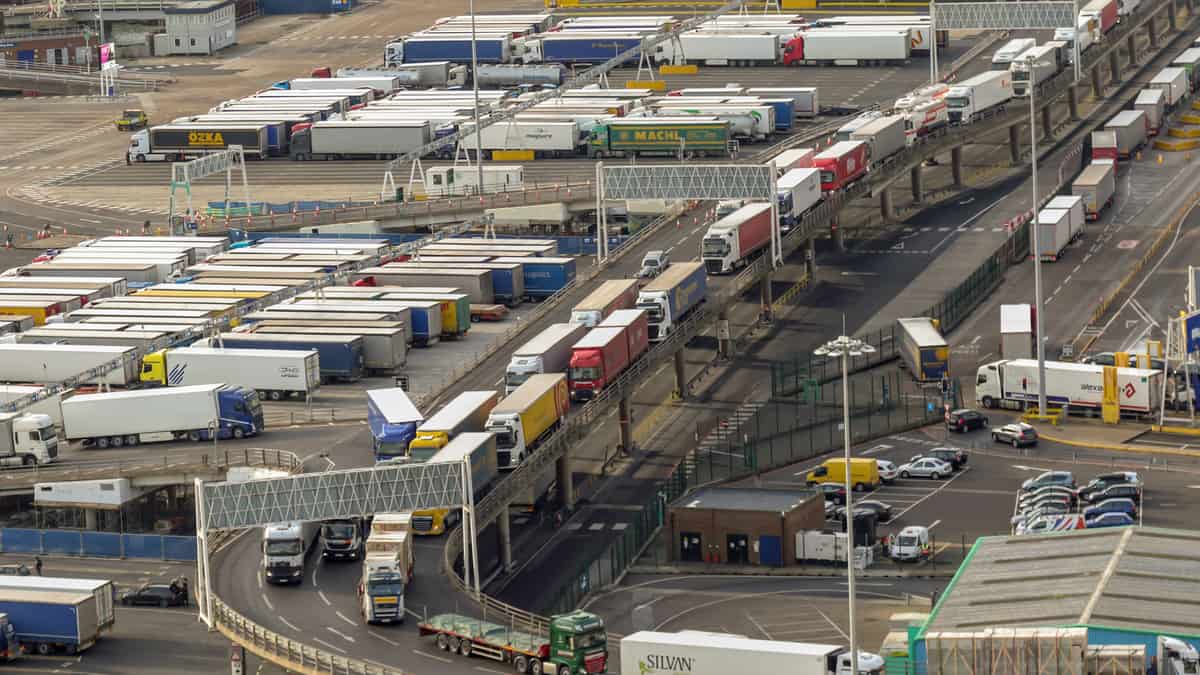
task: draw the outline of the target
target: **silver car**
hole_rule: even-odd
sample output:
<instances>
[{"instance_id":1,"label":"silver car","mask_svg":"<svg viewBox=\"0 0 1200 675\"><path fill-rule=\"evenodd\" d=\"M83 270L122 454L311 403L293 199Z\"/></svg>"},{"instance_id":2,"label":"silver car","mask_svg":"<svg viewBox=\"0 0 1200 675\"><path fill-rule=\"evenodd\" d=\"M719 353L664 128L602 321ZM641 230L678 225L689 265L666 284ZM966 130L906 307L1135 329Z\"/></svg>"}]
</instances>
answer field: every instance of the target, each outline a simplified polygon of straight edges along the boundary
<instances>
[{"instance_id":1,"label":"silver car","mask_svg":"<svg viewBox=\"0 0 1200 675\"><path fill-rule=\"evenodd\" d=\"M899 466L899 474L901 478L920 477L926 477L935 480L953 474L953 468L948 462L932 457L924 457Z\"/></svg>"}]
</instances>

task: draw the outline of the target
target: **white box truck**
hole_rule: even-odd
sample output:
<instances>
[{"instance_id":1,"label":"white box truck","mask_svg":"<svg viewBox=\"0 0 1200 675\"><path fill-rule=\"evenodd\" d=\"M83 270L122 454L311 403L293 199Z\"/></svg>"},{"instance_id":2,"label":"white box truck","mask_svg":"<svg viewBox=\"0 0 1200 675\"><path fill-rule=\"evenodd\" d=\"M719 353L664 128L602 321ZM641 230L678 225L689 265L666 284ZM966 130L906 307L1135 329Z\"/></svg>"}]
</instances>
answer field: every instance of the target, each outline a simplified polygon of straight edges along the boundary
<instances>
[{"instance_id":1,"label":"white box truck","mask_svg":"<svg viewBox=\"0 0 1200 675\"><path fill-rule=\"evenodd\" d=\"M1000 327L1000 354L1007 359L1028 359L1035 357L1035 316L1032 306L1028 304L1006 304L1001 306Z\"/></svg>"},{"instance_id":2,"label":"white box truck","mask_svg":"<svg viewBox=\"0 0 1200 675\"><path fill-rule=\"evenodd\" d=\"M183 347L152 352L143 357L141 379L146 385L174 387L201 384L232 383L257 390L261 397L277 400L293 395L303 399L316 392L320 384L318 352L314 350L227 349L196 347Z\"/></svg>"},{"instance_id":3,"label":"white box truck","mask_svg":"<svg viewBox=\"0 0 1200 675\"><path fill-rule=\"evenodd\" d=\"M1086 220L1097 220L1101 212L1112 203L1115 192L1115 166L1111 160L1096 160L1086 167L1072 183L1072 194L1082 198L1084 212Z\"/></svg>"},{"instance_id":4,"label":"white box truck","mask_svg":"<svg viewBox=\"0 0 1200 675\"><path fill-rule=\"evenodd\" d=\"M891 115L878 118L870 121L850 134L850 140L856 140L865 142L869 150L869 160L872 165L877 165L890 156L905 148L907 144L906 135L905 115Z\"/></svg>"},{"instance_id":5,"label":"white box truck","mask_svg":"<svg viewBox=\"0 0 1200 675\"><path fill-rule=\"evenodd\" d=\"M1044 261L1057 261L1062 253L1071 241L1071 215L1069 211L1062 209L1042 209L1038 215L1036 232L1037 238L1031 238L1031 256L1038 256Z\"/></svg>"},{"instance_id":6,"label":"white box truck","mask_svg":"<svg viewBox=\"0 0 1200 675\"><path fill-rule=\"evenodd\" d=\"M1069 212L1070 235L1072 240L1081 235L1085 222L1085 211L1082 197L1075 195L1061 195L1052 198L1043 208L1053 210L1065 210Z\"/></svg>"},{"instance_id":7,"label":"white box truck","mask_svg":"<svg viewBox=\"0 0 1200 675\"><path fill-rule=\"evenodd\" d=\"M1017 407L1022 403L1036 402L1038 398L1038 364L1035 358L997 361L983 365L977 370L976 403L986 408ZM1100 409L1104 393L1103 369L1100 365L1047 361L1045 365L1047 402L1055 406L1068 405L1074 409ZM1116 392L1122 413L1148 414L1159 409L1163 371L1134 368L1117 368Z\"/></svg>"},{"instance_id":8,"label":"white box truck","mask_svg":"<svg viewBox=\"0 0 1200 675\"><path fill-rule=\"evenodd\" d=\"M1105 124L1104 130L1116 132L1118 157L1122 159L1131 158L1145 143L1147 138L1148 122L1146 112L1139 110L1127 110L1118 113Z\"/></svg>"},{"instance_id":9,"label":"white box truck","mask_svg":"<svg viewBox=\"0 0 1200 675\"><path fill-rule=\"evenodd\" d=\"M1012 74L1006 71L989 71L967 79L950 88L944 98L948 108L948 114L951 124L968 124L979 119L988 112L1002 110L1007 102L1013 98Z\"/></svg>"},{"instance_id":10,"label":"white box truck","mask_svg":"<svg viewBox=\"0 0 1200 675\"><path fill-rule=\"evenodd\" d=\"M1158 72L1150 81L1148 87L1154 89L1159 89L1164 92L1166 109L1171 110L1175 108L1182 99L1186 97L1189 92L1188 75L1186 69L1179 67L1167 67Z\"/></svg>"},{"instance_id":11,"label":"white box truck","mask_svg":"<svg viewBox=\"0 0 1200 675\"><path fill-rule=\"evenodd\" d=\"M686 32L679 35L678 43L664 42L655 48L654 60L659 63L699 64L709 66L731 66L775 65L780 59L780 40L778 35L768 33L706 32Z\"/></svg>"},{"instance_id":12,"label":"white box truck","mask_svg":"<svg viewBox=\"0 0 1200 675\"><path fill-rule=\"evenodd\" d=\"M1021 54L1018 59L1012 62L1009 69L1012 76L1013 86L1013 96L1023 97L1028 95L1038 85L1059 72L1061 65L1058 60L1059 49L1053 44L1046 44L1028 50ZM1027 59L1033 59L1032 65Z\"/></svg>"},{"instance_id":13,"label":"white box truck","mask_svg":"<svg viewBox=\"0 0 1200 675\"><path fill-rule=\"evenodd\" d=\"M75 395L62 404L66 440L102 448L186 439L195 442L211 440L214 424L219 438L254 436L263 430L263 412L257 395L253 390L222 384L206 384L172 388Z\"/></svg>"},{"instance_id":14,"label":"white box truck","mask_svg":"<svg viewBox=\"0 0 1200 675\"><path fill-rule=\"evenodd\" d=\"M1149 136L1157 136L1162 125L1165 113L1165 92L1160 89L1147 88L1140 91L1134 102L1134 109L1142 111L1147 115L1147 132Z\"/></svg>"},{"instance_id":15,"label":"white box truck","mask_svg":"<svg viewBox=\"0 0 1200 675\"><path fill-rule=\"evenodd\" d=\"M509 150L524 150L533 151L537 157L549 157L570 156L582 152L585 139L575 121L510 121L493 124L484 128L482 134L482 149L486 152ZM471 133L462 141L463 147L473 150L476 146L475 134Z\"/></svg>"},{"instance_id":16,"label":"white box truck","mask_svg":"<svg viewBox=\"0 0 1200 675\"><path fill-rule=\"evenodd\" d=\"M116 387L127 387L139 382L140 361L136 358L136 349L132 347L93 345L24 343L20 344L0 344L0 381L11 382L46 383L60 382L105 364L113 364L117 366L107 374L77 384L103 384Z\"/></svg>"},{"instance_id":17,"label":"white box truck","mask_svg":"<svg viewBox=\"0 0 1200 675\"><path fill-rule=\"evenodd\" d=\"M779 215L781 231L786 234L799 222L808 211L821 201L823 194L821 189L820 170L815 168L802 168L791 170L778 178L777 185L779 200Z\"/></svg>"},{"instance_id":18,"label":"white box truck","mask_svg":"<svg viewBox=\"0 0 1200 675\"><path fill-rule=\"evenodd\" d=\"M1037 45L1036 39L1032 38L1017 38L1009 41L1000 47L993 55L991 62L991 68L994 70L1009 70L1011 65L1021 54Z\"/></svg>"},{"instance_id":19,"label":"white box truck","mask_svg":"<svg viewBox=\"0 0 1200 675\"><path fill-rule=\"evenodd\" d=\"M630 674L647 673L686 673L690 675L729 675L733 673L767 673L795 675L852 675L850 652L846 648L835 645L749 639L738 635L693 631L683 631L676 633L641 631L623 637L620 642L621 672ZM884 661L880 656L859 650L858 655L859 675L881 675L884 670Z\"/></svg>"},{"instance_id":20,"label":"white box truck","mask_svg":"<svg viewBox=\"0 0 1200 675\"><path fill-rule=\"evenodd\" d=\"M74 394L74 389L65 389L43 397L35 403L22 410L27 413L47 415L57 428L61 429L63 425L61 406L62 401ZM0 385L0 404L6 404L33 394L43 392L43 387L30 385Z\"/></svg>"},{"instance_id":21,"label":"white box truck","mask_svg":"<svg viewBox=\"0 0 1200 675\"><path fill-rule=\"evenodd\" d=\"M575 323L557 323L549 326L514 352L506 369L505 384L505 396L509 395L532 375L552 373L564 373L568 369L573 345L580 340L588 330L586 325Z\"/></svg>"}]
</instances>

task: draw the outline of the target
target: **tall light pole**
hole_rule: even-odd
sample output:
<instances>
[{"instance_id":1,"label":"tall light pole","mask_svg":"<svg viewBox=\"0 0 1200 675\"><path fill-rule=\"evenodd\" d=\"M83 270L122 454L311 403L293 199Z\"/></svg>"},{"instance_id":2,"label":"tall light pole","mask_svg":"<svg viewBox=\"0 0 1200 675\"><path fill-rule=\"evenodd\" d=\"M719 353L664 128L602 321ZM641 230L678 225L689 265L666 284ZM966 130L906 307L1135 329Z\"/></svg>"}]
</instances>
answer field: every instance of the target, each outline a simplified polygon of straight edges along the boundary
<instances>
[{"instance_id":1,"label":"tall light pole","mask_svg":"<svg viewBox=\"0 0 1200 675\"><path fill-rule=\"evenodd\" d=\"M1034 62L1034 55L1025 58L1027 69L1027 88L1029 99L1029 121L1031 144L1032 217L1030 231L1034 261L1035 291L1035 326L1037 346L1038 376L1038 413L1045 416L1047 408L1045 378L1045 340L1043 330L1043 298L1040 241L1040 233L1037 165L1038 161L1037 144L1037 128L1035 104L1036 82L1034 78L1035 68L1038 64Z\"/></svg>"},{"instance_id":2,"label":"tall light pole","mask_svg":"<svg viewBox=\"0 0 1200 675\"><path fill-rule=\"evenodd\" d=\"M858 675L858 650L855 607L856 603L853 495L853 483L851 467L851 448L848 358L874 353L875 349L861 340L842 335L814 351L815 355L829 357L841 357L842 367L843 425L844 433L845 485L846 494L844 508L847 537L847 575L849 618L849 645L852 675Z\"/></svg>"},{"instance_id":3,"label":"tall light pole","mask_svg":"<svg viewBox=\"0 0 1200 675\"><path fill-rule=\"evenodd\" d=\"M479 85L477 75L478 69L476 35L476 22L473 0L469 0L469 9L471 33L471 75L473 86L473 95L476 150L476 164L479 195L482 195L484 190L484 180L482 164L482 141L480 119Z\"/></svg>"}]
</instances>

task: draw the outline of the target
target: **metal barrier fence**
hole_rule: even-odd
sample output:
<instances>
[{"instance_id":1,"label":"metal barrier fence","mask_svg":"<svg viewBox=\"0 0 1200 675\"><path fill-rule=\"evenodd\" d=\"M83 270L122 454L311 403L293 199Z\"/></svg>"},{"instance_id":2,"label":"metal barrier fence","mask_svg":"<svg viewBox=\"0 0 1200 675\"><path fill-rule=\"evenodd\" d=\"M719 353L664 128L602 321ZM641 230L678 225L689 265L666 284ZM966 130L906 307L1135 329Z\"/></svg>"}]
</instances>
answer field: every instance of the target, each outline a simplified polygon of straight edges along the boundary
<instances>
[{"instance_id":1,"label":"metal barrier fence","mask_svg":"<svg viewBox=\"0 0 1200 675\"><path fill-rule=\"evenodd\" d=\"M0 553L56 554L70 556L110 558L129 558L195 562L197 558L196 551L196 537L190 536L155 535L68 530L51 530L4 528L0 531Z\"/></svg>"}]
</instances>

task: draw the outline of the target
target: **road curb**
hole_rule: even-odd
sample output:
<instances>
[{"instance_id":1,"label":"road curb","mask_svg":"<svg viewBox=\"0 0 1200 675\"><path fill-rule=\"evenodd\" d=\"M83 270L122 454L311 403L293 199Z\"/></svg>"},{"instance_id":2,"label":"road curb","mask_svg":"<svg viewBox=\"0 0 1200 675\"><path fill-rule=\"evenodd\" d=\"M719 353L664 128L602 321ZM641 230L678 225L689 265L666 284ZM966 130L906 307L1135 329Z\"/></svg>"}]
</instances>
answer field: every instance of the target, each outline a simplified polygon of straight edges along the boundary
<instances>
[{"instance_id":1,"label":"road curb","mask_svg":"<svg viewBox=\"0 0 1200 675\"><path fill-rule=\"evenodd\" d=\"M1089 449L1106 450L1135 454L1171 455L1195 458L1200 458L1200 450L1189 450L1160 447L1141 446L1134 444L1117 444L1098 442L1086 442L1040 433L1040 437L1044 440L1069 446Z\"/></svg>"},{"instance_id":2,"label":"road curb","mask_svg":"<svg viewBox=\"0 0 1200 675\"><path fill-rule=\"evenodd\" d=\"M1181 427L1175 427L1159 425L1151 425L1150 431L1158 433L1173 434L1183 436L1196 437L1200 437L1200 429L1187 428Z\"/></svg>"},{"instance_id":3,"label":"road curb","mask_svg":"<svg viewBox=\"0 0 1200 675\"><path fill-rule=\"evenodd\" d=\"M633 565L627 570L627 574L699 576L763 577L816 577L843 578L847 576L844 569L800 567L780 568L770 567L758 569L750 568L723 569L719 568L709 568L693 570L666 565L662 566ZM856 571L855 578L884 578L917 579L949 578L954 575L959 566L948 564L945 572L933 570L916 572L892 572L874 571L869 569Z\"/></svg>"}]
</instances>

